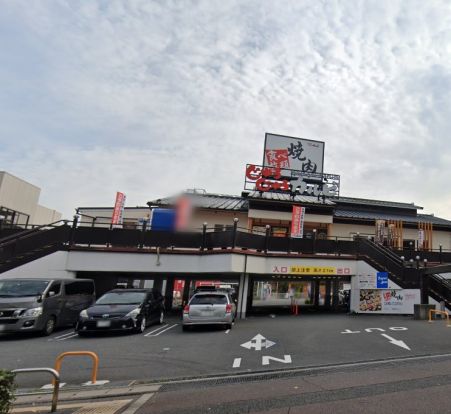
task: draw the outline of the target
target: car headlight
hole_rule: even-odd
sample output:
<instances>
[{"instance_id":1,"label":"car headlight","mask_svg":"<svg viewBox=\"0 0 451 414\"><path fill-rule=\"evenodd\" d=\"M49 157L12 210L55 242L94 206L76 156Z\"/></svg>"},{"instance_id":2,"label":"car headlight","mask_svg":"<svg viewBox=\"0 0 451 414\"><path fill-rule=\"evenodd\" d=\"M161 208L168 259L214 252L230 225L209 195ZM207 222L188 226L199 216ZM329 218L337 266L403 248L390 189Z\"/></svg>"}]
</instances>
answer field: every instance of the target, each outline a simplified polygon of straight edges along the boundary
<instances>
[{"instance_id":1,"label":"car headlight","mask_svg":"<svg viewBox=\"0 0 451 414\"><path fill-rule=\"evenodd\" d=\"M134 319L136 319L137 318L139 314L141 309L139 307L134 309L126 315L126 317L130 317Z\"/></svg>"},{"instance_id":2,"label":"car headlight","mask_svg":"<svg viewBox=\"0 0 451 414\"><path fill-rule=\"evenodd\" d=\"M43 314L43 308L41 307L35 307L37 308L32 308L25 311L21 316L24 317L37 317Z\"/></svg>"},{"instance_id":3,"label":"car headlight","mask_svg":"<svg viewBox=\"0 0 451 414\"><path fill-rule=\"evenodd\" d=\"M87 319L89 317L86 309L84 310L82 310L79 315L81 317L79 318L83 318Z\"/></svg>"}]
</instances>

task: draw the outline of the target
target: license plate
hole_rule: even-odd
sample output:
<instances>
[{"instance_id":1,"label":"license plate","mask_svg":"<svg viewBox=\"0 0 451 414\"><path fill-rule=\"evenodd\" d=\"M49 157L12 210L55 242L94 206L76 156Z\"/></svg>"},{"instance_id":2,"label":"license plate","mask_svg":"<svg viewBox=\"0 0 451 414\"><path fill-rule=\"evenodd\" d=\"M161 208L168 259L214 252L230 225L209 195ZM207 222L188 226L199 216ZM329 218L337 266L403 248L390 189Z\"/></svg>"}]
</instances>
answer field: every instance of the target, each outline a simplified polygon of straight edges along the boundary
<instances>
[{"instance_id":1,"label":"license plate","mask_svg":"<svg viewBox=\"0 0 451 414\"><path fill-rule=\"evenodd\" d=\"M97 327L110 327L111 325L111 321L105 320L107 321L97 321Z\"/></svg>"},{"instance_id":2,"label":"license plate","mask_svg":"<svg viewBox=\"0 0 451 414\"><path fill-rule=\"evenodd\" d=\"M212 309L210 310L202 310L201 313L203 316L208 316L213 314L213 310Z\"/></svg>"}]
</instances>

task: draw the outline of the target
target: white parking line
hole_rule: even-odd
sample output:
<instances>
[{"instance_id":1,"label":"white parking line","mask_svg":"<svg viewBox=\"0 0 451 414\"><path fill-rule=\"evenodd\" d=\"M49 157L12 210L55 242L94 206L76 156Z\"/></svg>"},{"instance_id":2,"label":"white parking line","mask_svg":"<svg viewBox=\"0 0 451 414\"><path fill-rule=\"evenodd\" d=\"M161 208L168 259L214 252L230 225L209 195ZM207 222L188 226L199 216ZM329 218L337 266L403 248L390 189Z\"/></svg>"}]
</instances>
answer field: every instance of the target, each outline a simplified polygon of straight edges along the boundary
<instances>
[{"instance_id":1,"label":"white parking line","mask_svg":"<svg viewBox=\"0 0 451 414\"><path fill-rule=\"evenodd\" d=\"M173 325L172 325L162 330L157 333L151 335L152 332L149 333L144 336L148 337L150 337L148 336L154 337L158 336L163 333L173 328L179 324L175 324Z\"/></svg>"},{"instance_id":2,"label":"white parking line","mask_svg":"<svg viewBox=\"0 0 451 414\"><path fill-rule=\"evenodd\" d=\"M223 333L228 334L230 331L230 329L228 329Z\"/></svg>"},{"instance_id":3,"label":"white parking line","mask_svg":"<svg viewBox=\"0 0 451 414\"><path fill-rule=\"evenodd\" d=\"M63 338L67 336L73 335L76 332L71 330L71 331L61 335L48 339L48 341L57 340L61 338Z\"/></svg>"},{"instance_id":4,"label":"white parking line","mask_svg":"<svg viewBox=\"0 0 451 414\"><path fill-rule=\"evenodd\" d=\"M167 324L163 324L163 325L145 334L144 335L144 336L148 336L165 328L166 326L167 328Z\"/></svg>"},{"instance_id":5,"label":"white parking line","mask_svg":"<svg viewBox=\"0 0 451 414\"><path fill-rule=\"evenodd\" d=\"M74 333L70 336L67 336L63 338L57 339L57 341L62 341L73 338L78 336L78 333Z\"/></svg>"}]
</instances>

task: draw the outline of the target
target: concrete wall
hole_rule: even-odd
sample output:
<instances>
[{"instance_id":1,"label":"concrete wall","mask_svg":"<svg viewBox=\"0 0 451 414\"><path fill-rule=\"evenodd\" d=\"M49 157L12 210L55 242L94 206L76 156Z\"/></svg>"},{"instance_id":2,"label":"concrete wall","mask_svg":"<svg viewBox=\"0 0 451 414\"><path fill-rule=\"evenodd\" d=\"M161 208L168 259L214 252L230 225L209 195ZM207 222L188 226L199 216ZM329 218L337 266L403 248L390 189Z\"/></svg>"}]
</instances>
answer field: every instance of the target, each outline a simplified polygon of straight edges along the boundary
<instances>
[{"instance_id":1,"label":"concrete wall","mask_svg":"<svg viewBox=\"0 0 451 414\"><path fill-rule=\"evenodd\" d=\"M37 205L34 213L31 218L30 223L37 225L47 224L61 220L62 214L56 211L40 205Z\"/></svg>"},{"instance_id":2,"label":"concrete wall","mask_svg":"<svg viewBox=\"0 0 451 414\"><path fill-rule=\"evenodd\" d=\"M37 206L41 189L25 181L6 172L0 172L1 179L0 194L0 206L3 206L12 210L18 211L32 216Z\"/></svg>"},{"instance_id":3,"label":"concrete wall","mask_svg":"<svg viewBox=\"0 0 451 414\"><path fill-rule=\"evenodd\" d=\"M75 278L76 273L67 269L67 262L68 252L59 251L25 264L21 266L0 274L0 278L45 278L49 277L54 278Z\"/></svg>"}]
</instances>

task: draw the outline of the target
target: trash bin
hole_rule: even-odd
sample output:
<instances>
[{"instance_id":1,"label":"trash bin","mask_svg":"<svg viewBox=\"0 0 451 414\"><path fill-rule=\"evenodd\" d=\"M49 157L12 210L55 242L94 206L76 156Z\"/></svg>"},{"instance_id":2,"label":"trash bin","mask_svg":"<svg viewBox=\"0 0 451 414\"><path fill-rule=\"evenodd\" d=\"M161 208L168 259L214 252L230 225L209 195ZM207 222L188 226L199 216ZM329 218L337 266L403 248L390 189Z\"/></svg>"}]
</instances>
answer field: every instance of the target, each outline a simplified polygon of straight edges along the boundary
<instances>
[{"instance_id":1,"label":"trash bin","mask_svg":"<svg viewBox=\"0 0 451 414\"><path fill-rule=\"evenodd\" d=\"M435 310L436 309L436 305L430 304L414 304L414 319L417 320L428 320L429 318L429 310L433 309Z\"/></svg>"}]
</instances>

